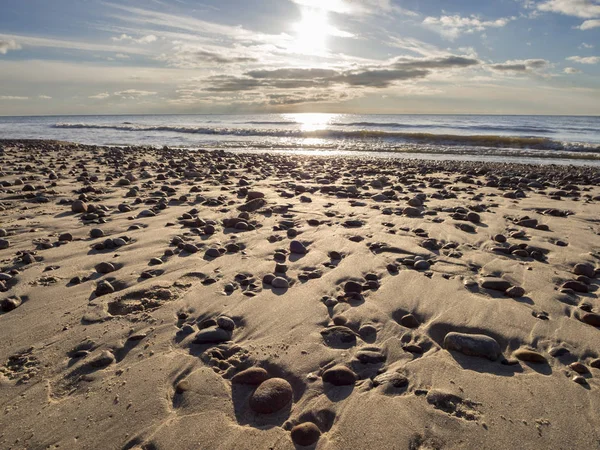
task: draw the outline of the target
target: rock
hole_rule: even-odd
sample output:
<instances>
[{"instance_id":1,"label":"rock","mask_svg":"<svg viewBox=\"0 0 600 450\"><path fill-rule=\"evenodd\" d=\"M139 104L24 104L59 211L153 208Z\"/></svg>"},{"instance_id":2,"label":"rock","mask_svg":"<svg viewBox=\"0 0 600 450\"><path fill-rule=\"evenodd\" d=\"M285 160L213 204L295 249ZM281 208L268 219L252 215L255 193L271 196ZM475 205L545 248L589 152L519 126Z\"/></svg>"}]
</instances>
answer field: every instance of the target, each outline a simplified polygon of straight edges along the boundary
<instances>
[{"instance_id":1,"label":"rock","mask_svg":"<svg viewBox=\"0 0 600 450\"><path fill-rule=\"evenodd\" d=\"M266 381L270 377L265 369L258 367L251 367L236 374L231 380L233 384L239 384L258 385Z\"/></svg>"},{"instance_id":2,"label":"rock","mask_svg":"<svg viewBox=\"0 0 600 450\"><path fill-rule=\"evenodd\" d=\"M470 334L454 332L449 332L444 339L444 348L448 350L454 350L470 356L484 357L494 361L500 356L501 352L498 342L493 338L486 335L478 334Z\"/></svg>"},{"instance_id":3,"label":"rock","mask_svg":"<svg viewBox=\"0 0 600 450\"><path fill-rule=\"evenodd\" d=\"M90 230L90 237L93 238L99 238L104 236L104 231L98 228L94 228Z\"/></svg>"},{"instance_id":4,"label":"rock","mask_svg":"<svg viewBox=\"0 0 600 450\"><path fill-rule=\"evenodd\" d=\"M581 263L575 265L573 270L574 274L578 275L582 275L587 277L590 278L594 278L595 276L595 271L594 267L590 264Z\"/></svg>"},{"instance_id":5,"label":"rock","mask_svg":"<svg viewBox=\"0 0 600 450\"><path fill-rule=\"evenodd\" d=\"M0 309L4 312L9 312L14 310L21 305L22 301L18 298L12 297L8 298L4 298L0 303Z\"/></svg>"},{"instance_id":6,"label":"rock","mask_svg":"<svg viewBox=\"0 0 600 450\"><path fill-rule=\"evenodd\" d=\"M80 200L76 200L71 204L71 208L72 212L77 213L83 213L87 212L88 208L88 206L84 202Z\"/></svg>"},{"instance_id":7,"label":"rock","mask_svg":"<svg viewBox=\"0 0 600 450\"><path fill-rule=\"evenodd\" d=\"M325 342L328 346L335 348L347 348L356 345L357 340L357 336L355 332L348 328L344 326L336 325L321 331L321 335L322 335Z\"/></svg>"},{"instance_id":8,"label":"rock","mask_svg":"<svg viewBox=\"0 0 600 450\"><path fill-rule=\"evenodd\" d=\"M226 316L221 316L217 318L217 324L219 328L229 331L233 331L235 328L235 322L230 318Z\"/></svg>"},{"instance_id":9,"label":"rock","mask_svg":"<svg viewBox=\"0 0 600 450\"><path fill-rule=\"evenodd\" d=\"M422 260L415 262L415 264L413 266L414 269L420 271L424 271L429 270L430 266L429 262L424 260Z\"/></svg>"},{"instance_id":10,"label":"rock","mask_svg":"<svg viewBox=\"0 0 600 450\"><path fill-rule=\"evenodd\" d=\"M358 283L354 281L349 281L345 283L344 288L344 292L348 294L349 293L361 293L363 289L361 284Z\"/></svg>"},{"instance_id":11,"label":"rock","mask_svg":"<svg viewBox=\"0 0 600 450\"><path fill-rule=\"evenodd\" d=\"M206 251L205 256L212 258L216 258L220 256L221 255L218 249L216 248L210 248Z\"/></svg>"},{"instance_id":12,"label":"rock","mask_svg":"<svg viewBox=\"0 0 600 450\"><path fill-rule=\"evenodd\" d=\"M185 243L183 247L183 250L189 253L194 253L198 252L198 248L193 244L189 243Z\"/></svg>"},{"instance_id":13,"label":"rock","mask_svg":"<svg viewBox=\"0 0 600 450\"><path fill-rule=\"evenodd\" d=\"M586 374L590 373L589 369L583 364L580 362L574 362L569 365L569 366L572 370L580 374Z\"/></svg>"},{"instance_id":14,"label":"rock","mask_svg":"<svg viewBox=\"0 0 600 450\"><path fill-rule=\"evenodd\" d=\"M357 379L356 374L352 370L345 366L337 365L325 371L322 376L323 382L329 383L335 386L341 386L354 385Z\"/></svg>"},{"instance_id":15,"label":"rock","mask_svg":"<svg viewBox=\"0 0 600 450\"><path fill-rule=\"evenodd\" d=\"M403 214L409 217L419 217L421 214L420 210L414 207L413 207L410 206L403 209Z\"/></svg>"},{"instance_id":16,"label":"rock","mask_svg":"<svg viewBox=\"0 0 600 450\"><path fill-rule=\"evenodd\" d=\"M306 423L299 424L293 427L291 431L291 438L294 443L299 446L311 446L319 440L321 434L320 430L314 423L310 422L304 422Z\"/></svg>"},{"instance_id":17,"label":"rock","mask_svg":"<svg viewBox=\"0 0 600 450\"><path fill-rule=\"evenodd\" d=\"M535 351L527 349L517 349L512 355L519 360L528 362L541 364L542 363L547 363L546 358L541 354Z\"/></svg>"},{"instance_id":18,"label":"rock","mask_svg":"<svg viewBox=\"0 0 600 450\"><path fill-rule=\"evenodd\" d=\"M400 319L400 324L405 327L410 328L418 328L420 324L420 323L416 318L415 316L411 314L407 314Z\"/></svg>"},{"instance_id":19,"label":"rock","mask_svg":"<svg viewBox=\"0 0 600 450\"><path fill-rule=\"evenodd\" d=\"M307 253L307 250L305 246L299 241L293 240L295 241L291 241L290 245L290 249L291 253L297 254L301 254L303 255Z\"/></svg>"},{"instance_id":20,"label":"rock","mask_svg":"<svg viewBox=\"0 0 600 450\"><path fill-rule=\"evenodd\" d=\"M505 295L512 298L517 298L521 297L525 294L525 290L521 287L517 286L513 286L506 290Z\"/></svg>"},{"instance_id":21,"label":"rock","mask_svg":"<svg viewBox=\"0 0 600 450\"><path fill-rule=\"evenodd\" d=\"M291 402L293 397L293 393L291 385L285 380L281 378L272 378L261 383L251 396L249 401L250 407L254 412L261 414L270 414L281 410Z\"/></svg>"},{"instance_id":22,"label":"rock","mask_svg":"<svg viewBox=\"0 0 600 450\"><path fill-rule=\"evenodd\" d=\"M5 229L0 228L0 237L5 237L9 234L8 233Z\"/></svg>"},{"instance_id":23,"label":"rock","mask_svg":"<svg viewBox=\"0 0 600 450\"><path fill-rule=\"evenodd\" d=\"M576 383L577 383L581 385L585 385L587 384L587 380L582 376L580 375L576 375L578 376L575 376L571 379Z\"/></svg>"},{"instance_id":24,"label":"rock","mask_svg":"<svg viewBox=\"0 0 600 450\"><path fill-rule=\"evenodd\" d=\"M115 271L116 270L113 264L105 262L98 263L95 267L96 272L102 274L107 274Z\"/></svg>"},{"instance_id":25,"label":"rock","mask_svg":"<svg viewBox=\"0 0 600 450\"><path fill-rule=\"evenodd\" d=\"M373 384L375 387L383 385L387 385L391 388L401 389L406 387L410 383L407 377L397 372L387 372L377 376L373 380Z\"/></svg>"},{"instance_id":26,"label":"rock","mask_svg":"<svg viewBox=\"0 0 600 450\"><path fill-rule=\"evenodd\" d=\"M289 281L282 277L275 277L270 283L273 288L276 288L285 289L289 288Z\"/></svg>"},{"instance_id":27,"label":"rock","mask_svg":"<svg viewBox=\"0 0 600 450\"><path fill-rule=\"evenodd\" d=\"M581 321L587 324L591 325L595 327L600 327L600 314L588 312L589 313L585 313L581 318Z\"/></svg>"},{"instance_id":28,"label":"rock","mask_svg":"<svg viewBox=\"0 0 600 450\"><path fill-rule=\"evenodd\" d=\"M250 200L258 199L260 198L264 198L265 196L265 194L261 192L255 191L249 191L247 195L247 198Z\"/></svg>"},{"instance_id":29,"label":"rock","mask_svg":"<svg viewBox=\"0 0 600 450\"><path fill-rule=\"evenodd\" d=\"M589 288L585 283L578 281L571 280L564 283L562 286L563 289L571 289L576 292L583 293L587 293L589 292Z\"/></svg>"},{"instance_id":30,"label":"rock","mask_svg":"<svg viewBox=\"0 0 600 450\"><path fill-rule=\"evenodd\" d=\"M505 243L507 239L506 238L505 236L501 234L496 234L493 239L497 242L500 243Z\"/></svg>"},{"instance_id":31,"label":"rock","mask_svg":"<svg viewBox=\"0 0 600 450\"><path fill-rule=\"evenodd\" d=\"M108 366L115 362L115 357L111 352L107 351L103 351L99 356L89 362L89 366L96 368L103 368Z\"/></svg>"},{"instance_id":32,"label":"rock","mask_svg":"<svg viewBox=\"0 0 600 450\"><path fill-rule=\"evenodd\" d=\"M243 205L239 206L238 209L239 211L250 212L254 212L265 206L268 203L262 198L256 198L254 199L249 201Z\"/></svg>"},{"instance_id":33,"label":"rock","mask_svg":"<svg viewBox=\"0 0 600 450\"><path fill-rule=\"evenodd\" d=\"M482 288L494 290L504 292L512 287L511 283L501 278L493 277L485 277L480 280L480 284Z\"/></svg>"},{"instance_id":34,"label":"rock","mask_svg":"<svg viewBox=\"0 0 600 450\"><path fill-rule=\"evenodd\" d=\"M466 217L468 221L469 221L476 224L480 223L480 215L474 212L469 212Z\"/></svg>"},{"instance_id":35,"label":"rock","mask_svg":"<svg viewBox=\"0 0 600 450\"><path fill-rule=\"evenodd\" d=\"M63 233L58 236L58 240L64 242L69 242L73 240L73 237L71 233L65 232L67 233Z\"/></svg>"},{"instance_id":36,"label":"rock","mask_svg":"<svg viewBox=\"0 0 600 450\"><path fill-rule=\"evenodd\" d=\"M105 280L99 282L96 288L95 293L97 296L100 296L108 294L113 293L115 290L111 283Z\"/></svg>"},{"instance_id":37,"label":"rock","mask_svg":"<svg viewBox=\"0 0 600 450\"><path fill-rule=\"evenodd\" d=\"M3 250L9 248L10 244L10 242L8 240L4 239L0 239L0 250Z\"/></svg>"},{"instance_id":38,"label":"rock","mask_svg":"<svg viewBox=\"0 0 600 450\"><path fill-rule=\"evenodd\" d=\"M216 344L226 342L231 340L232 335L231 331L226 330L215 326L203 329L197 333L194 339L194 344Z\"/></svg>"}]
</instances>

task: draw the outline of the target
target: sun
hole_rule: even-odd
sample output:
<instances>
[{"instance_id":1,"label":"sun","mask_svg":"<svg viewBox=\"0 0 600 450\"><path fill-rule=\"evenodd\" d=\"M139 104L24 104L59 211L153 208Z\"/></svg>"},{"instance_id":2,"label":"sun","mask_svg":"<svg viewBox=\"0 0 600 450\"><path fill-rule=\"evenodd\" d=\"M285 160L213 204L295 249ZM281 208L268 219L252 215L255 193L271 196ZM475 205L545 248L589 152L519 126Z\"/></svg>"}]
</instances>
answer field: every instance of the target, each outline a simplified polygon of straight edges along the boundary
<instances>
[{"instance_id":1,"label":"sun","mask_svg":"<svg viewBox=\"0 0 600 450\"><path fill-rule=\"evenodd\" d=\"M293 28L295 32L295 38L292 45L292 49L298 53L310 55L321 55L325 53L327 48L327 38L331 28L328 21L328 13L327 9L306 7L302 9L302 17L301 21L295 24Z\"/></svg>"}]
</instances>

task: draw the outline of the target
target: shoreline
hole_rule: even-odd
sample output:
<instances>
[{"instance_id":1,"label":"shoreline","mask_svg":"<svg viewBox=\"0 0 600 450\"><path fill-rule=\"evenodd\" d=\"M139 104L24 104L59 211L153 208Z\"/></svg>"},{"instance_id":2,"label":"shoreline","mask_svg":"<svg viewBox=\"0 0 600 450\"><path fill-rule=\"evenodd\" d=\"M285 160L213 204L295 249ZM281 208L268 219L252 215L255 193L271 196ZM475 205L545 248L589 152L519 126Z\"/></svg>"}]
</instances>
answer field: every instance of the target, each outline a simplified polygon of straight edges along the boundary
<instances>
[{"instance_id":1,"label":"shoreline","mask_svg":"<svg viewBox=\"0 0 600 450\"><path fill-rule=\"evenodd\" d=\"M0 404L4 405L0 447L9 448L220 449L471 448L566 448L594 448L600 438L600 221L600 167L408 159L388 159L139 147L90 146L57 141L0 139L0 340Z\"/></svg>"}]
</instances>

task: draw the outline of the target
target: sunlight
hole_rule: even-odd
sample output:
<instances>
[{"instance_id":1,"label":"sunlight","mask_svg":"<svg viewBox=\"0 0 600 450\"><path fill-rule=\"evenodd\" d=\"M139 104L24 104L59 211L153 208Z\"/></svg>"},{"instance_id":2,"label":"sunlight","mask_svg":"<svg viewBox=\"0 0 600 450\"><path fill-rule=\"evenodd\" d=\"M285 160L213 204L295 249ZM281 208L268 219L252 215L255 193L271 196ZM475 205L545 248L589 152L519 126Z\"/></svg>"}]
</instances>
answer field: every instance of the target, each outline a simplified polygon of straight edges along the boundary
<instances>
[{"instance_id":1,"label":"sunlight","mask_svg":"<svg viewBox=\"0 0 600 450\"><path fill-rule=\"evenodd\" d=\"M300 124L301 131L307 132L327 129L329 125L338 114L316 113L300 113L298 114L285 114L284 117L288 120L290 120Z\"/></svg>"},{"instance_id":2,"label":"sunlight","mask_svg":"<svg viewBox=\"0 0 600 450\"><path fill-rule=\"evenodd\" d=\"M330 26L328 22L328 13L326 9L320 8L307 8L302 8L302 20L294 25L294 29L296 37L292 46L293 50L299 53L313 55L325 54L327 42L327 37L330 32Z\"/></svg>"}]
</instances>

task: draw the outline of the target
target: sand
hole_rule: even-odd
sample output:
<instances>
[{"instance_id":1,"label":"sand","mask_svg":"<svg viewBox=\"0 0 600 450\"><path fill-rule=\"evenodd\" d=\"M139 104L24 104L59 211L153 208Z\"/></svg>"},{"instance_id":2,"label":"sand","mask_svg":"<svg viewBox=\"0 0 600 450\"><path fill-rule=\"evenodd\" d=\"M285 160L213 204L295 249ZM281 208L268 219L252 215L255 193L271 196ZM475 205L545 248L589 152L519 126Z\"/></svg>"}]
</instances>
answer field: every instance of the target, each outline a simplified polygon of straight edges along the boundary
<instances>
[{"instance_id":1,"label":"sand","mask_svg":"<svg viewBox=\"0 0 600 450\"><path fill-rule=\"evenodd\" d=\"M5 449L456 449L598 449L600 436L600 308L597 291L600 262L600 171L594 168L245 154L144 148L114 148L39 141L2 141L0 155L0 340L0 448Z\"/></svg>"}]
</instances>

